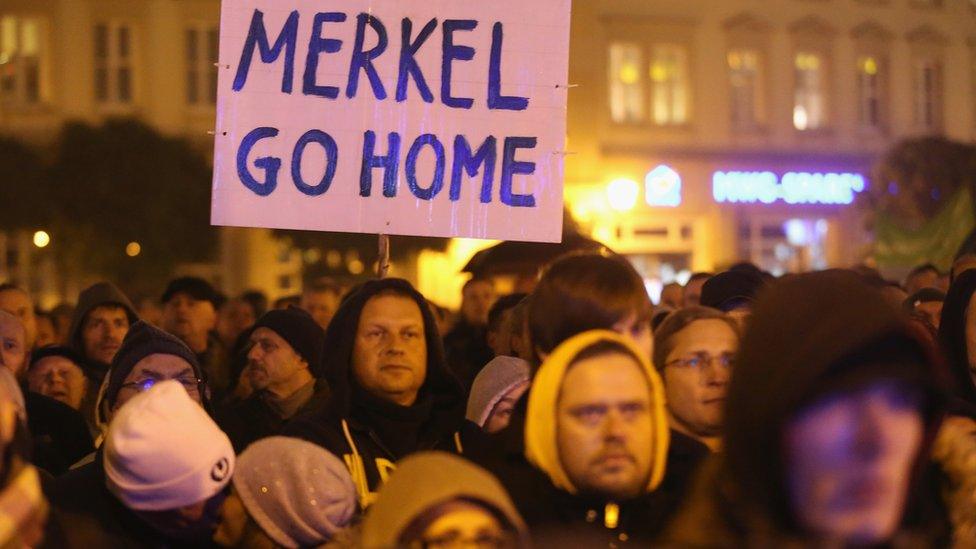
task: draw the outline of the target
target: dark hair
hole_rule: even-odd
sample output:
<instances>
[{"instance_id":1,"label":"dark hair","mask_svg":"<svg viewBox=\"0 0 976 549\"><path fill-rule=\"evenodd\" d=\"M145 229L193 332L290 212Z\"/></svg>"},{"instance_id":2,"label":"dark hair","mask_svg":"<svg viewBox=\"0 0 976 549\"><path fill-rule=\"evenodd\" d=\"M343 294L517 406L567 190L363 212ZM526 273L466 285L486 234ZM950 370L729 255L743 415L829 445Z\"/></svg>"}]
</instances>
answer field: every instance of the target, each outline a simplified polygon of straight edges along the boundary
<instances>
[{"instance_id":1,"label":"dark hair","mask_svg":"<svg viewBox=\"0 0 976 549\"><path fill-rule=\"evenodd\" d=\"M513 543L517 538L517 528L501 511L492 504L483 500L469 497L459 496L429 506L412 519L401 532L397 541L397 547L415 547L417 543L422 541L423 534L431 524L441 517L450 512L456 503L466 503L475 505L492 515L501 526L503 531L513 542L512 547L517 546Z\"/></svg>"},{"instance_id":2,"label":"dark hair","mask_svg":"<svg viewBox=\"0 0 976 549\"><path fill-rule=\"evenodd\" d=\"M24 294L30 298L30 294L26 290L19 286L13 283L2 283L0 286L0 293L6 292L11 290L20 292Z\"/></svg>"},{"instance_id":3,"label":"dark hair","mask_svg":"<svg viewBox=\"0 0 976 549\"><path fill-rule=\"evenodd\" d=\"M299 306L300 304L301 296L296 294L281 297L275 300L273 304L273 309L286 309L292 306Z\"/></svg>"},{"instance_id":4,"label":"dark hair","mask_svg":"<svg viewBox=\"0 0 976 549\"><path fill-rule=\"evenodd\" d=\"M519 304L528 294L523 293L513 293L498 298L489 310L487 329L491 332L497 331L505 313L509 311Z\"/></svg>"},{"instance_id":5,"label":"dark hair","mask_svg":"<svg viewBox=\"0 0 976 549\"><path fill-rule=\"evenodd\" d=\"M481 276L473 276L472 278L465 282L462 288L462 294L468 290L468 288L478 283L485 283L494 286L493 280L487 277Z\"/></svg>"},{"instance_id":6,"label":"dark hair","mask_svg":"<svg viewBox=\"0 0 976 549\"><path fill-rule=\"evenodd\" d=\"M674 349L674 336L696 321L705 320L718 320L726 323L737 337L741 337L737 323L725 313L719 310L707 307L697 306L692 306L675 311L666 317L654 333L654 340L653 363L656 369L660 370L664 368L667 357Z\"/></svg>"},{"instance_id":7,"label":"dark hair","mask_svg":"<svg viewBox=\"0 0 976 549\"><path fill-rule=\"evenodd\" d=\"M252 308L255 313L255 318L258 318L266 312L268 307L268 298L266 294L258 290L250 290L245 292L241 295L241 299L251 304Z\"/></svg>"},{"instance_id":8,"label":"dark hair","mask_svg":"<svg viewBox=\"0 0 976 549\"><path fill-rule=\"evenodd\" d=\"M931 271L941 276L941 272L934 264L930 263L927 263L917 266L910 270L906 278L906 280L917 275L922 273Z\"/></svg>"},{"instance_id":9,"label":"dark hair","mask_svg":"<svg viewBox=\"0 0 976 549\"><path fill-rule=\"evenodd\" d=\"M638 321L647 322L650 318L652 306L642 279L633 266L620 256L605 256L596 254L567 255L551 264L542 276L533 294L528 314L531 337L534 347L547 354L565 340L577 334L594 329L608 329L629 315L636 315Z\"/></svg>"}]
</instances>

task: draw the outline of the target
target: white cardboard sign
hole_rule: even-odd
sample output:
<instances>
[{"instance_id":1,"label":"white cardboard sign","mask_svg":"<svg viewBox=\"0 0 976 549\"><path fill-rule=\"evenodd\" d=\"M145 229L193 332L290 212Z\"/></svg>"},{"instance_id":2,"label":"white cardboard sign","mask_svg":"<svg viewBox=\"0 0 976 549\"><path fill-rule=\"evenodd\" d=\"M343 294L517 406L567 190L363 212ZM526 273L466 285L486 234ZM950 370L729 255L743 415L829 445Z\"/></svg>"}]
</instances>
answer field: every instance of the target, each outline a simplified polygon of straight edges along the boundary
<instances>
[{"instance_id":1,"label":"white cardboard sign","mask_svg":"<svg viewBox=\"0 0 976 549\"><path fill-rule=\"evenodd\" d=\"M211 221L216 225L553 242L561 240L570 9L569 0L223 0L221 16L217 117Z\"/></svg>"}]
</instances>

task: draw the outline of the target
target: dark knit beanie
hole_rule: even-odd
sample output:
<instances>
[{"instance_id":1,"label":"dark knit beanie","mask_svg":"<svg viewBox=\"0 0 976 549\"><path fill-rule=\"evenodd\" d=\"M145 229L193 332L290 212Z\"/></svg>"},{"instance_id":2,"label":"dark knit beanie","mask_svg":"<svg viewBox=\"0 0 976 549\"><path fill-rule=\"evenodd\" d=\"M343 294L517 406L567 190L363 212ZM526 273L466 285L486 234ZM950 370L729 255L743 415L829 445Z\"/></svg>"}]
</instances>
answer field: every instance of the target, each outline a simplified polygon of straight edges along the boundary
<instances>
[{"instance_id":1,"label":"dark knit beanie","mask_svg":"<svg viewBox=\"0 0 976 549\"><path fill-rule=\"evenodd\" d=\"M42 359L50 357L61 357L66 359L73 363L80 369L82 369L83 360L79 354L72 349L66 346L56 345L47 345L31 353L28 371L38 364Z\"/></svg>"},{"instance_id":2,"label":"dark knit beanie","mask_svg":"<svg viewBox=\"0 0 976 549\"><path fill-rule=\"evenodd\" d=\"M271 330L287 341L296 352L308 363L310 372L316 377L322 377L321 367L325 335L323 330L305 310L293 306L288 308L268 311L256 322L253 329L264 327Z\"/></svg>"},{"instance_id":3,"label":"dark knit beanie","mask_svg":"<svg viewBox=\"0 0 976 549\"><path fill-rule=\"evenodd\" d=\"M198 378L206 379L196 356L190 348L178 338L144 321L139 321L131 326L112 362L110 370L104 399L110 407L114 404L116 397L125 379L139 361L152 354L167 354L176 356L185 360L191 365Z\"/></svg>"}]
</instances>

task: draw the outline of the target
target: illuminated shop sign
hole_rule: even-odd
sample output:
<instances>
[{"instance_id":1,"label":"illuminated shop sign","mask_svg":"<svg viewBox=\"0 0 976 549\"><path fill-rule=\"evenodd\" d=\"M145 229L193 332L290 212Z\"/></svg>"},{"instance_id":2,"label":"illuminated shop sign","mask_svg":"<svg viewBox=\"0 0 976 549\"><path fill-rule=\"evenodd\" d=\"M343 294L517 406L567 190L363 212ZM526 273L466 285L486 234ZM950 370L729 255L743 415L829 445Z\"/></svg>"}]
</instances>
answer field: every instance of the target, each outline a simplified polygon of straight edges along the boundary
<instances>
[{"instance_id":1,"label":"illuminated shop sign","mask_svg":"<svg viewBox=\"0 0 976 549\"><path fill-rule=\"evenodd\" d=\"M681 191L682 183L680 175L672 168L666 165L660 165L647 173L645 180L645 200L649 206L676 207L680 205L682 200Z\"/></svg>"},{"instance_id":2,"label":"illuminated shop sign","mask_svg":"<svg viewBox=\"0 0 976 549\"><path fill-rule=\"evenodd\" d=\"M821 173L789 172L780 177L771 172L719 172L712 175L713 197L717 203L751 203L772 204L776 202L784 202L788 204L808 204L841 205L851 204L856 194L864 191L866 187L865 179L862 175L854 173Z\"/></svg>"}]
</instances>

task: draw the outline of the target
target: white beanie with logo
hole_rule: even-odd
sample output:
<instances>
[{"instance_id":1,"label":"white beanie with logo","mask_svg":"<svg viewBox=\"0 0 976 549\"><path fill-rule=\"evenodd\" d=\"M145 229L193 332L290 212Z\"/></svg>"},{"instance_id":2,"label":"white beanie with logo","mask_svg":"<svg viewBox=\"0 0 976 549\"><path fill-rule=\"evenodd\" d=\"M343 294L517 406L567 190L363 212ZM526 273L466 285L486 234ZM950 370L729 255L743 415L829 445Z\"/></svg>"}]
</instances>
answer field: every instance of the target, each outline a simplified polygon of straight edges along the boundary
<instances>
[{"instance_id":1,"label":"white beanie with logo","mask_svg":"<svg viewBox=\"0 0 976 549\"><path fill-rule=\"evenodd\" d=\"M170 380L158 383L147 391L136 396L119 409L109 426L104 449L104 464L107 488L127 507L134 510L153 511L171 510L204 501L219 493L229 482L233 473L235 457L231 442L199 404L193 401L179 382Z\"/></svg>"}]
</instances>

